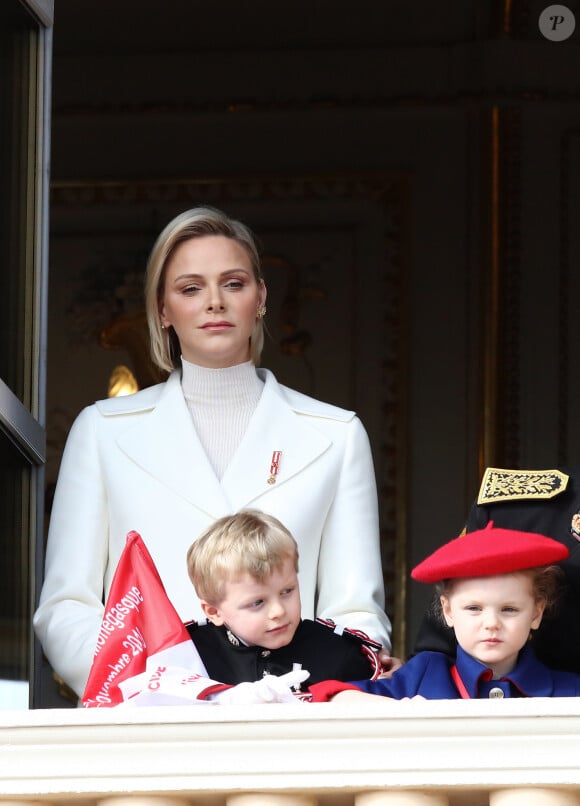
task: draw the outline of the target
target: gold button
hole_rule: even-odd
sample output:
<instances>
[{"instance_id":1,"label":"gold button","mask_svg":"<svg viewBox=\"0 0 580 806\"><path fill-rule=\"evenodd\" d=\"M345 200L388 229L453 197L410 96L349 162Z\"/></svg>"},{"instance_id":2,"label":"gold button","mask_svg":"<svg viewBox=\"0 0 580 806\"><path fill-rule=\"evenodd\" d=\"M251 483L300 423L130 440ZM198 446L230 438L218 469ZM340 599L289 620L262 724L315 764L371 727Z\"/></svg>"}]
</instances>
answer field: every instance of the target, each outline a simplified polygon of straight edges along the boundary
<instances>
[{"instance_id":1,"label":"gold button","mask_svg":"<svg viewBox=\"0 0 580 806\"><path fill-rule=\"evenodd\" d=\"M497 687L495 687L490 690L489 694L489 698L502 698L504 697L504 693L502 689Z\"/></svg>"}]
</instances>

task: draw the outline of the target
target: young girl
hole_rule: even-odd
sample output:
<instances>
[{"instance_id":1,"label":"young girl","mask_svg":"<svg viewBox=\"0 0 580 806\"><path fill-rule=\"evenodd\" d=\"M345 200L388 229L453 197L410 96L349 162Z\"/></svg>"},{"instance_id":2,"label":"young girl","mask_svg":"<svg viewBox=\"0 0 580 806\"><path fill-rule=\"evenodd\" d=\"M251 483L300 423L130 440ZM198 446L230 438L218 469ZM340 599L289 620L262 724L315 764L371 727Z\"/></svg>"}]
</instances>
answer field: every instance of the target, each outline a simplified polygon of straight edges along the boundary
<instances>
[{"instance_id":1,"label":"young girl","mask_svg":"<svg viewBox=\"0 0 580 806\"><path fill-rule=\"evenodd\" d=\"M315 701L360 699L378 695L395 699L415 697L431 699L527 697L534 696L580 696L580 675L551 670L536 658L529 640L532 632L538 628L546 609L553 604L558 583L558 568L551 564L568 557L568 548L544 535L497 528L491 522L486 529L468 533L442 546L415 568L410 576L421 582L438 582L442 619L454 629L458 644L456 662L443 653L427 651L419 653L393 674L392 678L346 684L328 680L310 688Z\"/></svg>"}]
</instances>

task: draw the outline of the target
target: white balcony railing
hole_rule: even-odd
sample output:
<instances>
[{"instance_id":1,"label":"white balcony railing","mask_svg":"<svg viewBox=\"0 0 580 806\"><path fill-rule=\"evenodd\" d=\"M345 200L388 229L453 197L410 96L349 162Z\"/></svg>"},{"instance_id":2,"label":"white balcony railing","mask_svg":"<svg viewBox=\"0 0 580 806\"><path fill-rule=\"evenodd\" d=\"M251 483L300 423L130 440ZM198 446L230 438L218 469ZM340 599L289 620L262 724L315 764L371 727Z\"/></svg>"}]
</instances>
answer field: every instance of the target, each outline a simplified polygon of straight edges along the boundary
<instances>
[{"instance_id":1,"label":"white balcony railing","mask_svg":"<svg viewBox=\"0 0 580 806\"><path fill-rule=\"evenodd\" d=\"M377 701L377 705L300 704L233 707L210 705L129 709L6 711L0 713L0 803L11 801L60 804L122 806L134 804L187 804L194 806L380 806L384 804L434 806L568 806L580 804L580 698L459 701L403 702Z\"/></svg>"}]
</instances>

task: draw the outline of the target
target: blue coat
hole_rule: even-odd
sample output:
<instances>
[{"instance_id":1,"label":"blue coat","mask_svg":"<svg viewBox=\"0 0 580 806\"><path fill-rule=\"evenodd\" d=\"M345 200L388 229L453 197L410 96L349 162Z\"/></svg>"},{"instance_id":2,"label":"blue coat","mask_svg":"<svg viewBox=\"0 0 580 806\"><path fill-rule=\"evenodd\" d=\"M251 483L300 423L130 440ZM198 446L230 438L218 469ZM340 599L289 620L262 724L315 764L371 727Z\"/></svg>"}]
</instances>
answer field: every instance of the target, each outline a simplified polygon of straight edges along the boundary
<instances>
[{"instance_id":1,"label":"blue coat","mask_svg":"<svg viewBox=\"0 0 580 806\"><path fill-rule=\"evenodd\" d=\"M531 646L527 644L520 654L517 666L509 675L499 680L491 680L491 671L458 647L456 665L463 684L471 698L488 698L492 689L501 689L504 697L555 697L580 696L580 676L573 673L551 670L538 660ZM397 699L419 695L427 699L457 699L461 697L451 675L452 660L445 653L425 651L414 656L388 679L357 681L353 683L363 691Z\"/></svg>"}]
</instances>

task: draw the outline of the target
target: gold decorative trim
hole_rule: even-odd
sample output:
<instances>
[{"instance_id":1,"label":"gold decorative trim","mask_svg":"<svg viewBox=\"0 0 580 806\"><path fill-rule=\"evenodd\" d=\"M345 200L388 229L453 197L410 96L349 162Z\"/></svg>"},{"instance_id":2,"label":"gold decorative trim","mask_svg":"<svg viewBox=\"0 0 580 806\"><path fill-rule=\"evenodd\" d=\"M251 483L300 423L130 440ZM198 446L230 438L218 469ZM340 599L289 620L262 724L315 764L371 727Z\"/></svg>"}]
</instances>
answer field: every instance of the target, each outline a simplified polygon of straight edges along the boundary
<instances>
[{"instance_id":1,"label":"gold decorative trim","mask_svg":"<svg viewBox=\"0 0 580 806\"><path fill-rule=\"evenodd\" d=\"M488 466L518 467L521 441L520 382L521 371L520 356L521 238L521 113L519 109L494 106L489 115L489 163L488 212L489 249L483 284L485 303L482 342L483 355L481 428L479 439L479 474Z\"/></svg>"},{"instance_id":2,"label":"gold decorative trim","mask_svg":"<svg viewBox=\"0 0 580 806\"><path fill-rule=\"evenodd\" d=\"M572 279L576 270L575 243L576 217L575 210L578 182L578 148L580 137L580 131L576 126L565 130L560 140L560 236L558 240L559 250L559 271L556 280L558 291L558 343L557 419L557 462L563 464L570 463L570 455L575 453L571 431L572 418L575 414L571 407L573 385L571 381L571 375L574 371L573 351L571 347L571 333L574 326L576 310Z\"/></svg>"},{"instance_id":3,"label":"gold decorative trim","mask_svg":"<svg viewBox=\"0 0 580 806\"><path fill-rule=\"evenodd\" d=\"M500 250L500 113L498 107L493 107L491 111L490 128L490 171L489 224L490 246L489 265L486 278L485 297L486 301L484 329L483 420L480 436L479 457L479 469L480 473L489 463L500 461L497 456L498 431L497 427L498 415L498 387L497 383L499 360L500 282L501 257Z\"/></svg>"},{"instance_id":4,"label":"gold decorative trim","mask_svg":"<svg viewBox=\"0 0 580 806\"><path fill-rule=\"evenodd\" d=\"M477 501L478 505L504 501L525 500L540 500L551 499L565 490L570 476L556 469L538 470L516 470L495 468L489 467L484 473Z\"/></svg>"}]
</instances>

